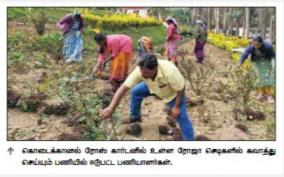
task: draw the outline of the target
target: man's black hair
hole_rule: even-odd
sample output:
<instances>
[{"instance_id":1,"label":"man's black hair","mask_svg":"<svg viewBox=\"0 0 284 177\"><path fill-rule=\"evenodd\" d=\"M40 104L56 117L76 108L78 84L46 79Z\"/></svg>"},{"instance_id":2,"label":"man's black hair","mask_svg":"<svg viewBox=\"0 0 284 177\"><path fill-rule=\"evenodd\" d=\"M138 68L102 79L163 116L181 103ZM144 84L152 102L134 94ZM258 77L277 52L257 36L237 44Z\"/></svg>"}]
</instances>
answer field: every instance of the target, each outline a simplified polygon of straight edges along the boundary
<instances>
[{"instance_id":1,"label":"man's black hair","mask_svg":"<svg viewBox=\"0 0 284 177\"><path fill-rule=\"evenodd\" d=\"M142 69L146 69L144 68L152 70L156 68L158 66L158 62L156 56L153 54L145 54L145 56L144 54L138 63L138 66Z\"/></svg>"},{"instance_id":2,"label":"man's black hair","mask_svg":"<svg viewBox=\"0 0 284 177\"><path fill-rule=\"evenodd\" d=\"M104 42L102 41L106 40L106 35L101 33L95 33L94 35L94 39L97 43Z\"/></svg>"}]
</instances>

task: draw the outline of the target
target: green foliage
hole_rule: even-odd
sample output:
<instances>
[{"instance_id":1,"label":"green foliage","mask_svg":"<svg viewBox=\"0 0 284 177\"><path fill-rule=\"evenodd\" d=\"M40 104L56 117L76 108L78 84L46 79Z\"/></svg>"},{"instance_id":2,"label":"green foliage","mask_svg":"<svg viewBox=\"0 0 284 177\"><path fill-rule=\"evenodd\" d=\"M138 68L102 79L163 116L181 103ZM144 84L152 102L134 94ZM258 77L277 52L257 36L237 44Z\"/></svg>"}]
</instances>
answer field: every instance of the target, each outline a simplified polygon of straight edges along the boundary
<instances>
[{"instance_id":1,"label":"green foliage","mask_svg":"<svg viewBox=\"0 0 284 177\"><path fill-rule=\"evenodd\" d=\"M80 80L81 76L77 73L73 73L68 77L64 77L58 81L59 87L59 91L58 93L61 99L62 99L70 105L72 111L79 113L81 114L80 121L85 128L88 132L88 136L87 139L92 140L106 140L117 139L117 135L111 132L116 132L115 127L117 123L118 118L114 116L113 121L114 119L115 123L111 124L106 120L102 120L99 116L99 112L102 108L105 103L106 99L104 96L98 96L98 93L94 94L88 93L83 92L80 88L85 86ZM111 131L109 125L113 126Z\"/></svg>"},{"instance_id":2,"label":"green foliage","mask_svg":"<svg viewBox=\"0 0 284 177\"><path fill-rule=\"evenodd\" d=\"M8 67L11 67L15 65L21 65L25 64L26 61L25 58L24 54L20 51L10 51L8 54Z\"/></svg>"},{"instance_id":3,"label":"green foliage","mask_svg":"<svg viewBox=\"0 0 284 177\"><path fill-rule=\"evenodd\" d=\"M83 11L82 10L82 8L65 8L57 7L55 8L51 7L45 8L47 7L41 8L43 7L33 7L29 8L23 7L9 7L7 12L8 14L8 21L17 20L15 21L24 22L30 22L31 19L30 18L31 15L35 15L32 13L39 11L43 11L48 12L48 22L51 23L55 23L61 18L67 14L71 13L75 10ZM103 13L102 11L101 13Z\"/></svg>"},{"instance_id":4,"label":"green foliage","mask_svg":"<svg viewBox=\"0 0 284 177\"><path fill-rule=\"evenodd\" d=\"M19 74L26 73L28 70L28 66L27 59L25 55L22 51L18 50L13 50L8 52L8 68L14 70L14 72L19 73Z\"/></svg>"},{"instance_id":5,"label":"green foliage","mask_svg":"<svg viewBox=\"0 0 284 177\"><path fill-rule=\"evenodd\" d=\"M39 51L44 52L50 55L54 58L56 58L61 49L63 44L62 45L61 37L60 33L56 32L48 34L46 34L37 38L33 42L30 46L30 49L33 51Z\"/></svg>"},{"instance_id":6,"label":"green foliage","mask_svg":"<svg viewBox=\"0 0 284 177\"><path fill-rule=\"evenodd\" d=\"M274 119L273 121L274 117L273 119L269 119L266 123L266 133L267 137L269 137L275 139L276 124ZM275 113L274 116L275 118Z\"/></svg>"},{"instance_id":7,"label":"green foliage","mask_svg":"<svg viewBox=\"0 0 284 177\"><path fill-rule=\"evenodd\" d=\"M210 76L212 76L214 74L215 70L215 65L209 65L211 66L205 69L204 67L197 65L192 61L188 60L185 59L185 51L183 54L182 52L179 54L181 58L180 65L180 67L179 67L182 74L185 78L189 80L190 87L192 91L194 91L195 94L199 96L200 95L203 93L205 88L209 88L212 86L209 84Z\"/></svg>"},{"instance_id":8,"label":"green foliage","mask_svg":"<svg viewBox=\"0 0 284 177\"><path fill-rule=\"evenodd\" d=\"M102 32L108 35L111 34L124 34L129 35L132 39L134 47L135 48L139 47L137 45L137 43L138 39L142 36L147 36L152 38L154 47L156 47L159 45L163 44L165 41L165 37L166 29L164 26L160 25L161 26L150 27L152 26L144 27L133 27L121 28L113 30L111 30L107 28L105 28ZM86 40L88 46L90 43L92 48L94 48L95 43L93 41L93 37L92 39L93 33L93 32L89 27L88 29L86 29L87 35L86 33L87 38L92 40L91 42L88 40Z\"/></svg>"},{"instance_id":9,"label":"green foliage","mask_svg":"<svg viewBox=\"0 0 284 177\"><path fill-rule=\"evenodd\" d=\"M223 98L223 100L228 100L232 99L235 100L234 104L235 102L234 108L241 109L245 107L250 104L251 98L251 94L254 89L254 73L252 69L247 70L240 68L236 68L238 69L231 69L232 72L228 73L228 76L229 82L226 83L221 81L218 82L219 90L218 88L220 94ZM235 84L230 84L230 83L234 83Z\"/></svg>"},{"instance_id":10,"label":"green foliage","mask_svg":"<svg viewBox=\"0 0 284 177\"><path fill-rule=\"evenodd\" d=\"M23 49L25 45L26 45L28 41L26 36L23 33L19 32L11 33L9 31L8 36L8 51L18 49L16 50L20 50Z\"/></svg>"},{"instance_id":11,"label":"green foliage","mask_svg":"<svg viewBox=\"0 0 284 177\"><path fill-rule=\"evenodd\" d=\"M24 102L20 101L18 105L21 111L26 112L28 112L29 111L28 106L26 103L27 102Z\"/></svg>"},{"instance_id":12,"label":"green foliage","mask_svg":"<svg viewBox=\"0 0 284 177\"><path fill-rule=\"evenodd\" d=\"M37 88L38 92L42 93L46 93L46 94L51 91L51 87L53 86L54 82L55 81L51 79L47 79L42 83L37 86Z\"/></svg>"},{"instance_id":13,"label":"green foliage","mask_svg":"<svg viewBox=\"0 0 284 177\"><path fill-rule=\"evenodd\" d=\"M33 9L30 14L29 16L31 21L33 24L36 30L39 35L43 35L45 32L45 26L48 21L48 15L47 15L45 10L43 9Z\"/></svg>"},{"instance_id":14,"label":"green foliage","mask_svg":"<svg viewBox=\"0 0 284 177\"><path fill-rule=\"evenodd\" d=\"M7 11L8 19L8 21L16 20L24 22L27 22L28 20L29 9L28 8L18 7L9 7Z\"/></svg>"},{"instance_id":15,"label":"green foliage","mask_svg":"<svg viewBox=\"0 0 284 177\"><path fill-rule=\"evenodd\" d=\"M47 54L45 52L37 51L35 52L33 52L33 57L35 60L36 61L35 66L37 68L46 68L49 63L48 61L49 61L47 57Z\"/></svg>"}]
</instances>

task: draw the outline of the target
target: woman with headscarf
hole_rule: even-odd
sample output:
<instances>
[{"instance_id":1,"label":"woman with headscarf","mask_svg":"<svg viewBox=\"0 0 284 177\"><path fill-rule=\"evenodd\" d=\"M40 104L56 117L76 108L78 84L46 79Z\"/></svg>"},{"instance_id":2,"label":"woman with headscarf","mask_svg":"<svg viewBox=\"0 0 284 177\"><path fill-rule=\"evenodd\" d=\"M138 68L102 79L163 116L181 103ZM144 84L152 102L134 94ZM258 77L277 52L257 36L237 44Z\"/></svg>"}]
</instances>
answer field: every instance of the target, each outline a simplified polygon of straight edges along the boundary
<instances>
[{"instance_id":1,"label":"woman with headscarf","mask_svg":"<svg viewBox=\"0 0 284 177\"><path fill-rule=\"evenodd\" d=\"M153 53L153 43L152 38L151 38L147 36L142 36L138 41L138 49L139 57L141 57L142 59L143 55L151 53Z\"/></svg>"},{"instance_id":2,"label":"woman with headscarf","mask_svg":"<svg viewBox=\"0 0 284 177\"><path fill-rule=\"evenodd\" d=\"M83 24L83 19L80 13L81 12L74 12L73 14L69 14L67 15L57 23L57 26L62 30L63 36L63 55L66 62L67 63L74 62L72 61L81 62L82 60L82 55L83 45L82 34L84 23Z\"/></svg>"},{"instance_id":3,"label":"woman with headscarf","mask_svg":"<svg viewBox=\"0 0 284 177\"><path fill-rule=\"evenodd\" d=\"M170 17L167 17L166 20L167 25L168 25L167 29L166 38L166 49L168 57L168 61L169 60L175 63L175 65L178 65L177 58L177 44L181 37L178 32L178 28L176 20Z\"/></svg>"},{"instance_id":4,"label":"woman with headscarf","mask_svg":"<svg viewBox=\"0 0 284 177\"><path fill-rule=\"evenodd\" d=\"M195 61L198 63L202 63L204 59L204 47L206 43L207 39L207 27L206 23L200 20L196 20L196 27L195 42L194 53L196 57L197 60Z\"/></svg>"},{"instance_id":5,"label":"woman with headscarf","mask_svg":"<svg viewBox=\"0 0 284 177\"><path fill-rule=\"evenodd\" d=\"M129 63L132 56L133 45L131 37L122 34L106 35L99 33L95 33L94 39L96 42L100 47L99 53L98 60L97 64L93 67L93 72L96 76L98 74L105 64L106 62L111 61L109 80L110 81L113 88L113 91L116 91L119 86L123 83L127 76L128 75Z\"/></svg>"},{"instance_id":6,"label":"woman with headscarf","mask_svg":"<svg viewBox=\"0 0 284 177\"><path fill-rule=\"evenodd\" d=\"M242 65L249 55L251 55L251 60L253 68L255 72L256 80L255 85L257 89L258 94L257 97L258 100L262 100L266 97L268 102L270 103L274 103L273 94L273 88L275 85L275 54L273 48L273 46L269 43L265 41L263 41L262 37L258 36L254 36L252 40L252 43L248 46L243 54L240 59L240 66Z\"/></svg>"}]
</instances>

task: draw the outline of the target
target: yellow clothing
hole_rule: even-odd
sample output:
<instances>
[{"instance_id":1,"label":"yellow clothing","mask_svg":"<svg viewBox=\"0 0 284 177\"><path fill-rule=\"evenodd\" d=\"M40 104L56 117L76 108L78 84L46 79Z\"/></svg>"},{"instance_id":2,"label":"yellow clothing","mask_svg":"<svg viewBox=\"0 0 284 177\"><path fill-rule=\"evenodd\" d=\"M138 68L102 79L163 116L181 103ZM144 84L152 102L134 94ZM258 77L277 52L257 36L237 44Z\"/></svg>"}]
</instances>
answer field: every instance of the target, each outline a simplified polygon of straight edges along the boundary
<instances>
[{"instance_id":1,"label":"yellow clothing","mask_svg":"<svg viewBox=\"0 0 284 177\"><path fill-rule=\"evenodd\" d=\"M264 87L258 88L258 93L264 95L262 94L267 94L271 96L273 95L274 91L273 92L273 87L271 86L267 87Z\"/></svg>"},{"instance_id":2,"label":"yellow clothing","mask_svg":"<svg viewBox=\"0 0 284 177\"><path fill-rule=\"evenodd\" d=\"M118 55L111 60L111 68L109 80L114 81L124 81L126 78L128 74L129 64L131 57L131 55L127 53L123 52L120 52Z\"/></svg>"},{"instance_id":3,"label":"yellow clothing","mask_svg":"<svg viewBox=\"0 0 284 177\"><path fill-rule=\"evenodd\" d=\"M140 69L138 65L133 72L127 78L124 83L128 88L131 88L138 83L138 82L143 81L146 83L149 88L150 92L155 94L159 97L163 99L163 102L167 103L173 100L177 95L177 91L178 91L182 90L185 86L185 80L184 78L178 69L172 62L165 60L158 60L158 72L156 77L154 81L150 80L152 79L147 79L143 78Z\"/></svg>"}]
</instances>

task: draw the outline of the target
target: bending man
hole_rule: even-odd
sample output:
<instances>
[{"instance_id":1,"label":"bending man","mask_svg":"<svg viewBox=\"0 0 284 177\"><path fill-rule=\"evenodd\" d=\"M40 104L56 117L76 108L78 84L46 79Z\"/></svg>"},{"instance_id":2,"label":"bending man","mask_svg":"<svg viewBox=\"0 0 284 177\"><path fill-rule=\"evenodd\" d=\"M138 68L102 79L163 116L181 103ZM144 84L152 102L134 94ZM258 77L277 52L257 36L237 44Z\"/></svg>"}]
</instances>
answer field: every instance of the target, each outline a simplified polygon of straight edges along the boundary
<instances>
[{"instance_id":1,"label":"bending man","mask_svg":"<svg viewBox=\"0 0 284 177\"><path fill-rule=\"evenodd\" d=\"M141 116L140 112L143 99L151 95L149 94L154 94L161 98L171 109L171 117L177 121L182 132L183 140L194 140L194 132L193 128L192 123L187 113L186 108L186 99L184 94L185 90L185 80L176 66L172 62L164 60L157 60L156 56L152 54L145 54L139 62L138 65L116 92L109 106L100 112L100 116L103 118L107 118L111 116L115 109L118 105L123 96L128 90L132 88L131 92L130 113L130 123L138 121L142 122L141 121Z\"/></svg>"}]
</instances>

